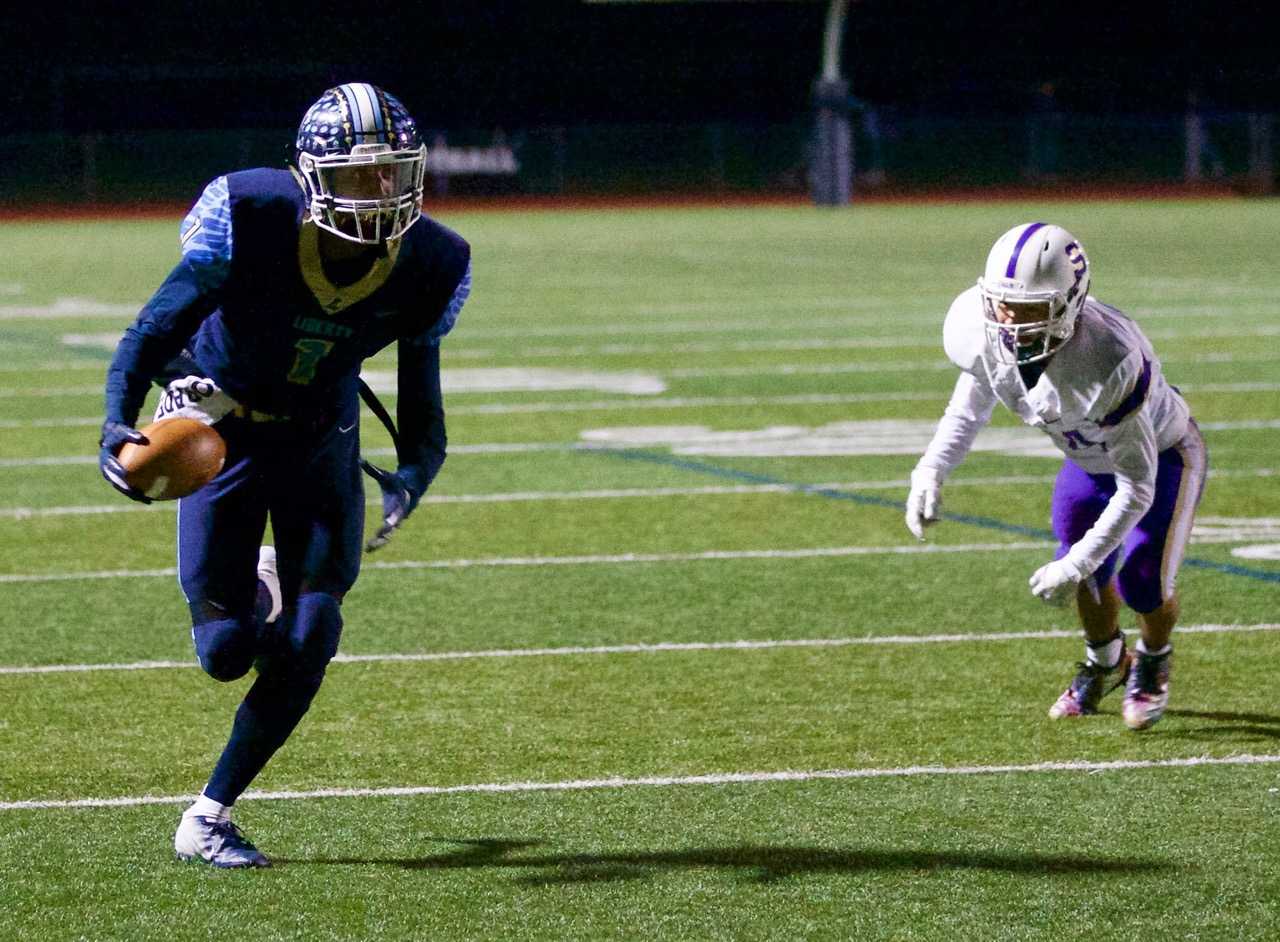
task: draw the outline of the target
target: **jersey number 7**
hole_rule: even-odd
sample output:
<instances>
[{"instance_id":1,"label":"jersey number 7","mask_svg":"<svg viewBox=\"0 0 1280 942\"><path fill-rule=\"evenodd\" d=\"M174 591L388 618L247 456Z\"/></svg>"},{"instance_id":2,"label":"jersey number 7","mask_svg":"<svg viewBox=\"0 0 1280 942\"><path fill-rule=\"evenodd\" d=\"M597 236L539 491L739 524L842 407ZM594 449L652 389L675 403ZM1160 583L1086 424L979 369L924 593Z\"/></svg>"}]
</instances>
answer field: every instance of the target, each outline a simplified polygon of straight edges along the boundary
<instances>
[{"instance_id":1,"label":"jersey number 7","mask_svg":"<svg viewBox=\"0 0 1280 942\"><path fill-rule=\"evenodd\" d=\"M310 384L315 376L320 362L334 346L334 342L309 338L297 340L295 347L297 351L293 365L287 377L289 382L299 384Z\"/></svg>"}]
</instances>

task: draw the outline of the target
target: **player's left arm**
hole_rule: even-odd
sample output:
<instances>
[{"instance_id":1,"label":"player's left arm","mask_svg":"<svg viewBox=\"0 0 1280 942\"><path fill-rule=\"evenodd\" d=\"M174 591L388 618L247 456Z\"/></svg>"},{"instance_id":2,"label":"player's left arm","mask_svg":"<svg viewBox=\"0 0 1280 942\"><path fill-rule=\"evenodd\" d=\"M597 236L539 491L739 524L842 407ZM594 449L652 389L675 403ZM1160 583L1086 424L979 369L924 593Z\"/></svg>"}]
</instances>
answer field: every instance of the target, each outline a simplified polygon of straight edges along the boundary
<instances>
[{"instance_id":1,"label":"player's left arm","mask_svg":"<svg viewBox=\"0 0 1280 942\"><path fill-rule=\"evenodd\" d=\"M447 438L440 372L440 342L452 329L471 289L471 269L469 263L443 312L431 328L416 337L400 340L398 344L397 421L399 428L396 472L377 478L383 493L384 522L366 548L372 551L385 545L394 531L414 510L442 467L447 453Z\"/></svg>"},{"instance_id":2,"label":"player's left arm","mask_svg":"<svg viewBox=\"0 0 1280 942\"><path fill-rule=\"evenodd\" d=\"M1032 593L1050 601L1062 598L1067 588L1088 578L1123 541L1154 503L1158 458L1157 436L1146 404L1152 367L1139 356L1122 364L1108 382L1093 414L1100 427L1102 442L1110 459L1116 483L1115 492L1094 524L1068 551L1063 558L1047 564L1031 576Z\"/></svg>"},{"instance_id":3,"label":"player's left arm","mask_svg":"<svg viewBox=\"0 0 1280 942\"><path fill-rule=\"evenodd\" d=\"M1154 427L1146 410L1141 409L1105 432L1104 437L1114 468L1116 490L1099 518L1080 540L1073 544L1066 557L1084 576L1088 576L1115 550L1151 507L1154 501L1158 454Z\"/></svg>"}]
</instances>

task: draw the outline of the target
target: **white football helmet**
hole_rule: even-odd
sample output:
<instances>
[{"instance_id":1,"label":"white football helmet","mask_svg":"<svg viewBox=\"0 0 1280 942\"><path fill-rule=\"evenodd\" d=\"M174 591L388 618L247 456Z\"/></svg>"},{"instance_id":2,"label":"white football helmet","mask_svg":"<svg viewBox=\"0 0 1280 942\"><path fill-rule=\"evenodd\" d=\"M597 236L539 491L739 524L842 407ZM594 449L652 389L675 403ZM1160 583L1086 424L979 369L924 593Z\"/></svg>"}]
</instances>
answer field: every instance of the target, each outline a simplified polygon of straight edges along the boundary
<instances>
[{"instance_id":1,"label":"white football helmet","mask_svg":"<svg viewBox=\"0 0 1280 942\"><path fill-rule=\"evenodd\" d=\"M1073 335L1077 318L1084 305L1090 286L1090 267L1082 245L1068 232L1059 226L1036 222L1016 226L1001 236L990 249L983 276L977 280L983 303L987 341L995 356L1003 362L1025 364L1046 360ZM1017 322L1002 322L1000 315L1001 304L1015 305L1018 309Z\"/></svg>"}]
</instances>

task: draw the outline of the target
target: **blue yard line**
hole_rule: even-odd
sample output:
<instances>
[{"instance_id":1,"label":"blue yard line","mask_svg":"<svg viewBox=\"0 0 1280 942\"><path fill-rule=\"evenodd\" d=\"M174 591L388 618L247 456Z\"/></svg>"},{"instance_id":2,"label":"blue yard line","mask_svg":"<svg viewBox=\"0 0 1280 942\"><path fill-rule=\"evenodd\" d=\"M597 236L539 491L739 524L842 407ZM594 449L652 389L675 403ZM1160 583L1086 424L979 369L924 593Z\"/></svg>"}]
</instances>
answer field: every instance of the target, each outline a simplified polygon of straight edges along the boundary
<instances>
[{"instance_id":1,"label":"blue yard line","mask_svg":"<svg viewBox=\"0 0 1280 942\"><path fill-rule=\"evenodd\" d=\"M879 507L905 510L904 503L884 497L799 483L749 471L719 466L708 462L692 460L665 453L634 449L589 448L582 451L633 461L641 461L744 482L777 486L799 493ZM983 516L943 513L941 519L1014 535L1050 540L1056 539L1050 530L1013 524ZM1280 572L1261 570L1189 557L1184 559L1184 565L1262 581L1280 583Z\"/></svg>"},{"instance_id":2,"label":"blue yard line","mask_svg":"<svg viewBox=\"0 0 1280 942\"><path fill-rule=\"evenodd\" d=\"M1185 558L1183 564L1190 567L1210 570L1265 581L1280 583L1280 572L1260 570L1196 558Z\"/></svg>"}]
</instances>

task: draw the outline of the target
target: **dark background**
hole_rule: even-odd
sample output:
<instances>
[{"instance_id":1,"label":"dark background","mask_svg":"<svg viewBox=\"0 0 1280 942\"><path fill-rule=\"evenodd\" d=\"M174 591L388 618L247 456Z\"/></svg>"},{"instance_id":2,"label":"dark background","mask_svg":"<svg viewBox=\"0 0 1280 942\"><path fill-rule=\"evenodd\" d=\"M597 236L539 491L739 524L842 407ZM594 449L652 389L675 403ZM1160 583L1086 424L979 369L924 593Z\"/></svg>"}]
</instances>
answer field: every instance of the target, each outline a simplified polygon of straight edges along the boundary
<instances>
[{"instance_id":1,"label":"dark background","mask_svg":"<svg viewBox=\"0 0 1280 942\"><path fill-rule=\"evenodd\" d=\"M325 86L346 81L372 81L400 96L424 125L441 127L709 120L790 120L807 111L820 65L825 2L745 2L594 4L571 2L244 3L204 3L68 4L8 21L0 74L11 101L7 133L48 130L77 132L131 129L292 126ZM1194 88L1206 107L1239 110L1280 110L1280 62L1270 3L1257 2L960 2L854 1L846 27L843 62L855 96L877 105L959 116L1024 112L1041 82L1054 81L1058 107L1069 113L1179 112Z\"/></svg>"},{"instance_id":2,"label":"dark background","mask_svg":"<svg viewBox=\"0 0 1280 942\"><path fill-rule=\"evenodd\" d=\"M430 171L432 196L806 194L824 180L813 87L821 71L826 0L610 3L550 2L288 2L215 0L103 4L78 1L0 13L0 209L35 204L136 204L186 200L205 181L235 168L285 164L302 114L325 89L344 82L369 81L397 94L416 118L426 141L475 152L501 141L518 161L518 173ZM1023 186L1211 186L1264 195L1280 188L1280 65L1271 2L1189 2L852 0L842 48L856 193ZM1199 117L1186 120L1191 99Z\"/></svg>"}]
</instances>

